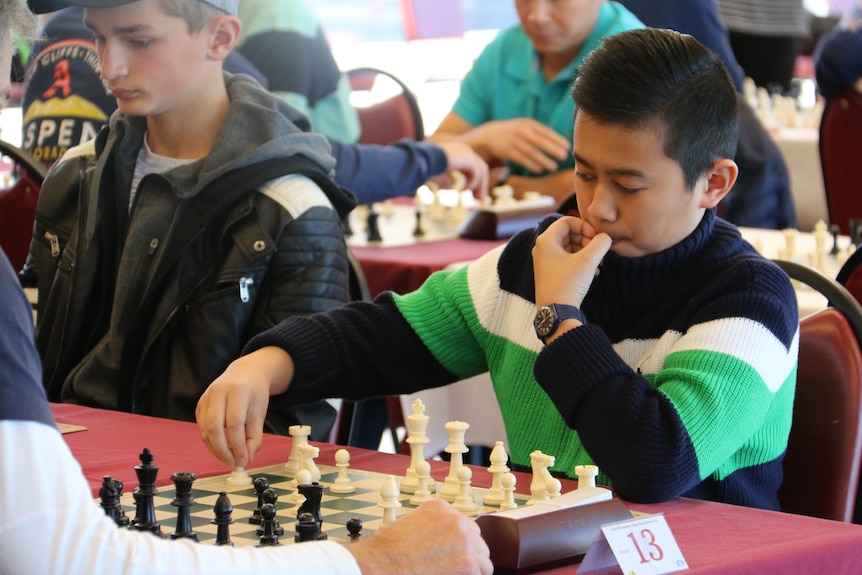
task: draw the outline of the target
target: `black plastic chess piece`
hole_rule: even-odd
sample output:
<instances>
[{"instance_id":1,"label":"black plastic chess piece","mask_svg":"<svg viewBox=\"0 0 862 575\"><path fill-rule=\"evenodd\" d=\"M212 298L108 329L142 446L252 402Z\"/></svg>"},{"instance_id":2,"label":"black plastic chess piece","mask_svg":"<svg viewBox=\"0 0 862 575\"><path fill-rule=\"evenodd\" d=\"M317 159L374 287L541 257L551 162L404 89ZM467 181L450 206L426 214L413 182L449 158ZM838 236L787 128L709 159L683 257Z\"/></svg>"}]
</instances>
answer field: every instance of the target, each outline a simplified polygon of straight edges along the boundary
<instances>
[{"instance_id":1,"label":"black plastic chess piece","mask_svg":"<svg viewBox=\"0 0 862 575\"><path fill-rule=\"evenodd\" d=\"M367 242L379 242L383 240L380 234L378 221L379 215L373 208L373 206L369 206L367 218Z\"/></svg>"},{"instance_id":2,"label":"black plastic chess piece","mask_svg":"<svg viewBox=\"0 0 862 575\"><path fill-rule=\"evenodd\" d=\"M164 538L160 525L156 519L154 505L154 496L159 493L155 486L159 467L152 464L153 456L146 447L139 457L142 464L135 466L135 472L138 479L138 485L134 490L132 494L136 504L136 516L131 523L131 527L140 531L149 531Z\"/></svg>"},{"instance_id":3,"label":"black plastic chess piece","mask_svg":"<svg viewBox=\"0 0 862 575\"><path fill-rule=\"evenodd\" d=\"M309 484L297 486L297 490L305 497L305 501L300 506L297 512L297 518L304 513L311 513L317 522L322 525L323 521L321 513L321 505L324 487L316 482Z\"/></svg>"},{"instance_id":4,"label":"black plastic chess piece","mask_svg":"<svg viewBox=\"0 0 862 575\"><path fill-rule=\"evenodd\" d=\"M321 532L321 525L311 513L301 513L298 517L298 521L296 524L296 534L294 538L294 542L303 542L325 540L327 539L327 535Z\"/></svg>"},{"instance_id":5,"label":"black plastic chess piece","mask_svg":"<svg viewBox=\"0 0 862 575\"><path fill-rule=\"evenodd\" d=\"M169 534L171 539L189 538L198 541L197 535L191 526L190 507L196 504L192 494L192 484L197 478L195 474L190 472L178 472L173 474L171 478L175 486L175 497L170 503L177 508L177 515L175 531Z\"/></svg>"},{"instance_id":6,"label":"black plastic chess piece","mask_svg":"<svg viewBox=\"0 0 862 575\"><path fill-rule=\"evenodd\" d=\"M279 545L278 536L275 532L275 518L276 510L274 504L266 503L261 506L261 523L263 528L263 532L257 545L258 547L267 546L275 546Z\"/></svg>"},{"instance_id":7,"label":"black plastic chess piece","mask_svg":"<svg viewBox=\"0 0 862 575\"><path fill-rule=\"evenodd\" d=\"M361 533L363 526L362 520L357 517L351 517L346 523L346 528L349 534L350 541L356 541L361 537Z\"/></svg>"},{"instance_id":8,"label":"black plastic chess piece","mask_svg":"<svg viewBox=\"0 0 862 575\"><path fill-rule=\"evenodd\" d=\"M828 228L833 238L833 244L829 254L833 255L837 255L839 252L838 239L841 232L840 226L833 224Z\"/></svg>"},{"instance_id":9,"label":"black plastic chess piece","mask_svg":"<svg viewBox=\"0 0 862 575\"><path fill-rule=\"evenodd\" d=\"M99 492L100 498L100 504L107 516L113 519L116 525L124 527L129 526L130 520L126 515L121 504L121 500L123 485L121 481L113 479L110 475L105 475Z\"/></svg>"},{"instance_id":10,"label":"black plastic chess piece","mask_svg":"<svg viewBox=\"0 0 862 575\"><path fill-rule=\"evenodd\" d=\"M248 518L248 523L260 525L261 521L260 508L264 502L262 492L270 487L270 483L266 477L259 477L254 480L253 484L255 491L257 494L257 505L253 510L252 514Z\"/></svg>"},{"instance_id":11,"label":"black plastic chess piece","mask_svg":"<svg viewBox=\"0 0 862 575\"><path fill-rule=\"evenodd\" d=\"M851 240L855 246L859 246L862 242L862 220L856 219L850 219L850 232Z\"/></svg>"},{"instance_id":12,"label":"black plastic chess piece","mask_svg":"<svg viewBox=\"0 0 862 575\"><path fill-rule=\"evenodd\" d=\"M425 235L425 231L422 222L422 213L420 209L417 209L415 215L415 226L413 232L414 237L420 237Z\"/></svg>"},{"instance_id":13,"label":"black plastic chess piece","mask_svg":"<svg viewBox=\"0 0 862 575\"><path fill-rule=\"evenodd\" d=\"M353 235L353 230L351 224L349 215L342 219L342 227L344 235L348 237Z\"/></svg>"},{"instance_id":14,"label":"black plastic chess piece","mask_svg":"<svg viewBox=\"0 0 862 575\"><path fill-rule=\"evenodd\" d=\"M233 546L233 542L230 539L229 526L235 522L232 518L233 507L226 493L227 492L221 491L213 508L215 517L209 523L217 525L217 529L215 545L228 545Z\"/></svg>"},{"instance_id":15,"label":"black plastic chess piece","mask_svg":"<svg viewBox=\"0 0 862 575\"><path fill-rule=\"evenodd\" d=\"M277 510L278 493L275 489L267 487L260 494L261 507L264 504L270 504ZM283 535L284 531L283 527L281 527L277 517L274 521L274 533L279 536ZM262 535L264 530L261 522L261 526L256 531L258 535Z\"/></svg>"}]
</instances>

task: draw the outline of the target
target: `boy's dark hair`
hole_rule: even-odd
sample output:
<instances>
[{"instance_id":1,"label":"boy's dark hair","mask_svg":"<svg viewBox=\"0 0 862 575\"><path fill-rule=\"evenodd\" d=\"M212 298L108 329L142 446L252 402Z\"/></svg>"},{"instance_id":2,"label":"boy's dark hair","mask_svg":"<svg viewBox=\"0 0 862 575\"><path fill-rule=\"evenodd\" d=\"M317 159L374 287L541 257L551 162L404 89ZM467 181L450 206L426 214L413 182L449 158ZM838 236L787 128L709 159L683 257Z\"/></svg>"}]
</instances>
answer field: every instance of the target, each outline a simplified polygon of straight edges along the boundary
<instances>
[{"instance_id":1,"label":"boy's dark hair","mask_svg":"<svg viewBox=\"0 0 862 575\"><path fill-rule=\"evenodd\" d=\"M667 30L647 28L623 32L605 39L603 45L588 55L578 72L572 95L577 111L582 111L601 123L638 127L655 124L657 129L664 130L664 154L681 164L687 189L692 189L698 178L718 159L734 157L738 138L737 97L731 78L719 57L690 36Z\"/></svg>"}]
</instances>

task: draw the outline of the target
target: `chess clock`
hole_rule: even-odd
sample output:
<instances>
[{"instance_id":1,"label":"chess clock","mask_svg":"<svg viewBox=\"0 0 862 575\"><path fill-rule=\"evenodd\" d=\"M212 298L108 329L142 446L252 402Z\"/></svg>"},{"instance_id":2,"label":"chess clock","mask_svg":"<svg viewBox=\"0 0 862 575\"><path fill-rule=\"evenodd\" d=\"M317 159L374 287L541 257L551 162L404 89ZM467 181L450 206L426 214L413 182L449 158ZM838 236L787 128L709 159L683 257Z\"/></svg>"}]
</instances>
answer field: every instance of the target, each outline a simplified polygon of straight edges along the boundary
<instances>
[{"instance_id":1,"label":"chess clock","mask_svg":"<svg viewBox=\"0 0 862 575\"><path fill-rule=\"evenodd\" d=\"M566 319L577 319L585 324L586 319L582 311L575 306L560 304L551 304L542 307L538 310L534 320L534 327L538 338L543 342L554 333L561 322Z\"/></svg>"}]
</instances>

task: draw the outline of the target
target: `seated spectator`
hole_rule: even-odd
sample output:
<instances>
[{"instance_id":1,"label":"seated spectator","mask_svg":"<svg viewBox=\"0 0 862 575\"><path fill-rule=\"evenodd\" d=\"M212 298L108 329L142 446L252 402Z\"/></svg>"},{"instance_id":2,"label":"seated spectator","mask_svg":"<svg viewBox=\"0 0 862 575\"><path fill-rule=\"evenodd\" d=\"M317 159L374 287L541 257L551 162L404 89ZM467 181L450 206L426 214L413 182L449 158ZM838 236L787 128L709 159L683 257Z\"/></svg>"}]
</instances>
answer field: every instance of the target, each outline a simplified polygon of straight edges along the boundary
<instances>
[{"instance_id":1,"label":"seated spectator","mask_svg":"<svg viewBox=\"0 0 862 575\"><path fill-rule=\"evenodd\" d=\"M528 191L536 191L555 197L560 203L573 192L571 170L573 163L570 148L574 104L569 96L574 75L584 59L604 38L625 30L643 27L642 23L619 3L595 0L551 2L545 0L514 0L520 23L500 32L476 59L471 70L462 81L459 96L452 109L429 139L436 142L457 140L467 143L491 164L505 163L508 169L505 182L513 187L516 198Z\"/></svg>"}]
</instances>

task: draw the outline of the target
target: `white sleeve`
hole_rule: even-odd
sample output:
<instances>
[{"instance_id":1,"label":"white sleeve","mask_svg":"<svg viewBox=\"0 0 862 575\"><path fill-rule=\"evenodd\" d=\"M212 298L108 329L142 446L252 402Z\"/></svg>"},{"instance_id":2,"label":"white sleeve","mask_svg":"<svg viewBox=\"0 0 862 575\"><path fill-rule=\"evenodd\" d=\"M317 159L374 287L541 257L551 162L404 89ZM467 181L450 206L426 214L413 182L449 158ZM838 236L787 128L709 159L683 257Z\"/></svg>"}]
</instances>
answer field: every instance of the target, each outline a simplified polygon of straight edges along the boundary
<instances>
[{"instance_id":1,"label":"white sleeve","mask_svg":"<svg viewBox=\"0 0 862 575\"><path fill-rule=\"evenodd\" d=\"M202 545L187 541L162 540L149 534L118 528L104 513L94 500L79 465L56 429L45 424L28 421L0 421L0 569L0 573L9 575L79 573L91 575L144 574L150 575L177 574L235 575L239 573L265 573L270 572L324 575L360 575L360 571L351 554L341 545L327 541L263 548L233 548Z\"/></svg>"}]
</instances>

